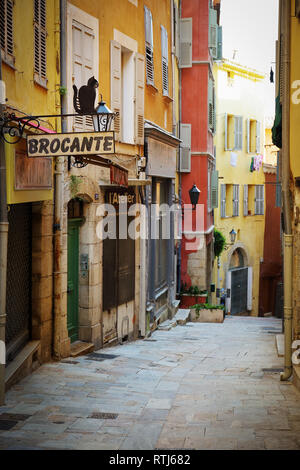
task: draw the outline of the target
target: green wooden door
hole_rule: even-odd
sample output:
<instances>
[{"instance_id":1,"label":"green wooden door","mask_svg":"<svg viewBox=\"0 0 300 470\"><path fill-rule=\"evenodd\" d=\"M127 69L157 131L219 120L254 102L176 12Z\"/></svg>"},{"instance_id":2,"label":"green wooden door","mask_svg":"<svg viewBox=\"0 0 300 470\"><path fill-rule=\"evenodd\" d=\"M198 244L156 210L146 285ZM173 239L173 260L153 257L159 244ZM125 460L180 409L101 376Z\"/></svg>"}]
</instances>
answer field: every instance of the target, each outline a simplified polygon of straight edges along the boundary
<instances>
[{"instance_id":1,"label":"green wooden door","mask_svg":"<svg viewBox=\"0 0 300 470\"><path fill-rule=\"evenodd\" d=\"M78 321L79 297L78 293L79 289L79 228L81 223L81 219L69 219L68 222L68 283L67 316L67 323L69 338L70 336L72 342L78 339Z\"/></svg>"}]
</instances>

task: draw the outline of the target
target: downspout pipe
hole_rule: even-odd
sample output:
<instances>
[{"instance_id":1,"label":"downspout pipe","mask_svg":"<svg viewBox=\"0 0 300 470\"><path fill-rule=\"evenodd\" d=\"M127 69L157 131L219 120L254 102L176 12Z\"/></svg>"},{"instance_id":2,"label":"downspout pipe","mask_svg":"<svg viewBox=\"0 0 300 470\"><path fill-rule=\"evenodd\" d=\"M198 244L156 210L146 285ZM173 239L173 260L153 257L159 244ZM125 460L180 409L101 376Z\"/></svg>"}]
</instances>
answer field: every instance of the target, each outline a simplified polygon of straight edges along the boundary
<instances>
[{"instance_id":1,"label":"downspout pipe","mask_svg":"<svg viewBox=\"0 0 300 470\"><path fill-rule=\"evenodd\" d=\"M177 269L177 292L179 296L181 289L181 275L182 253L182 233L181 238L178 244L178 248ZM181 138L180 127L181 129L182 115L182 81L181 83L182 77L181 68L179 68L179 78L178 76L179 82L179 138ZM180 210L182 203L182 183L181 172L179 171L179 204ZM181 0L178 0L179 21L180 23L182 3ZM180 154L179 155L179 160L181 156L181 149L179 149ZM180 165L180 159L179 161L179 167Z\"/></svg>"},{"instance_id":2,"label":"downspout pipe","mask_svg":"<svg viewBox=\"0 0 300 470\"><path fill-rule=\"evenodd\" d=\"M62 286L62 268L61 264L62 258L62 231L63 209L64 164L64 157L55 157L55 185L54 208L54 267L53 280L54 298L53 305L54 314L53 337L53 355L56 360L61 359L61 337L62 327L61 323L62 319L62 295L63 291ZM59 0L59 6L60 10L59 14L60 18L60 86L67 88L66 56L66 31L67 9L67 0ZM67 98L65 94L61 94L61 114L67 114ZM67 131L67 121L62 118L61 127L63 133Z\"/></svg>"},{"instance_id":3,"label":"downspout pipe","mask_svg":"<svg viewBox=\"0 0 300 470\"><path fill-rule=\"evenodd\" d=\"M3 405L5 401L5 334L6 312L6 290L7 268L8 230L9 227L7 211L6 175L6 165L5 146L3 138L0 137L0 405ZM0 80L2 80L2 69L1 46L0 49ZM0 117L2 117L4 112L4 104L0 103Z\"/></svg>"},{"instance_id":4,"label":"downspout pipe","mask_svg":"<svg viewBox=\"0 0 300 470\"><path fill-rule=\"evenodd\" d=\"M291 4L290 0L281 0L279 18L281 18L282 24L281 30L283 42L283 52L282 56L283 64L283 92L282 115L282 186L283 204L284 226L284 330L285 340L284 363L284 371L279 378L283 381L288 380L292 374L292 322L293 317L292 300L293 259L293 242L291 212L291 205L289 184L290 178L290 30Z\"/></svg>"}]
</instances>

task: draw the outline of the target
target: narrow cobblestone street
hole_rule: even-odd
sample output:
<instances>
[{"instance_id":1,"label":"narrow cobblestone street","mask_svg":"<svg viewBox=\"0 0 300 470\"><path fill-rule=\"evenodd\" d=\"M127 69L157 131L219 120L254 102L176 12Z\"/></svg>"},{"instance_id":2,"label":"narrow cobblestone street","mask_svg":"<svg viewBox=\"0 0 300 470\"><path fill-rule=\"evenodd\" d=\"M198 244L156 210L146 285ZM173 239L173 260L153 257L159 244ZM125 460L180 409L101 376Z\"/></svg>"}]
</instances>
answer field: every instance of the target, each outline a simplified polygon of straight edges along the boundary
<instances>
[{"instance_id":1,"label":"narrow cobblestone street","mask_svg":"<svg viewBox=\"0 0 300 470\"><path fill-rule=\"evenodd\" d=\"M10 429L0 431L0 449L164 449L300 449L300 395L292 384L279 382L279 371L282 367L283 359L278 357L275 345L275 334L281 331L281 320L272 318L226 317L224 324L189 323L165 331L157 330L150 338L99 351L90 355L41 366L37 371L13 387L6 395L6 406L0 408L1 417L11 421L14 417L3 413L20 415L17 424Z\"/></svg>"}]
</instances>

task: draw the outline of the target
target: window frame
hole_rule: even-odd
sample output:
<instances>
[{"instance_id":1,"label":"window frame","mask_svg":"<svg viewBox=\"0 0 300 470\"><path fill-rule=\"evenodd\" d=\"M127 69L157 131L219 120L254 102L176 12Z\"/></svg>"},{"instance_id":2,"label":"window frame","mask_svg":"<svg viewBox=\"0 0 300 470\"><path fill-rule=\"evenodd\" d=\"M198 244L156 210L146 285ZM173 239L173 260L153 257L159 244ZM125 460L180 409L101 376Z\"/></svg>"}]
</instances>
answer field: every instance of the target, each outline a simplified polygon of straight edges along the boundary
<instances>
[{"instance_id":1,"label":"window frame","mask_svg":"<svg viewBox=\"0 0 300 470\"><path fill-rule=\"evenodd\" d=\"M3 17L1 16L0 18L3 22L3 39L4 43L2 46L2 35L0 41L2 61L13 68L15 68L14 43L14 0L1 0L1 10L3 7ZM11 14L10 19L7 13L8 9L8 5L10 5L10 12ZM11 37L9 41L9 33Z\"/></svg>"}]
</instances>

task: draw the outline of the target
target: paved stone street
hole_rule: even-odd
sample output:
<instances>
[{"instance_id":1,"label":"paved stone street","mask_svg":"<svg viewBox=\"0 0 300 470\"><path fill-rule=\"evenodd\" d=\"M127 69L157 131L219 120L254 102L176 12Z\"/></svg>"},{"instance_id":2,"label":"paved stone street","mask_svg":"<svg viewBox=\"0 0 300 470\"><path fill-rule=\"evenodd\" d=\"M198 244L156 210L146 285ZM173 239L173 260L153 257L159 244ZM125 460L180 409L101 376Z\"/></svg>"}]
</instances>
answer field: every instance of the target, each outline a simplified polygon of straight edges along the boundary
<instances>
[{"instance_id":1,"label":"paved stone street","mask_svg":"<svg viewBox=\"0 0 300 470\"><path fill-rule=\"evenodd\" d=\"M281 320L272 318L226 317L224 324L189 323L173 328L169 331L157 331L148 339L129 343L63 362L44 365L9 391L7 395L6 406L0 408L0 420L6 418L8 424L14 417L17 422L12 428L0 431L0 449L144 449L300 449L300 395L292 384L280 382L278 369L282 368L283 358L278 358L275 346L275 334L281 331ZM17 414L21 416L9 416L2 413Z\"/></svg>"}]
</instances>

